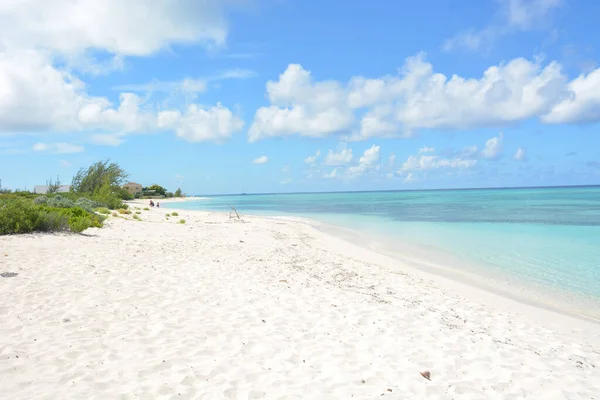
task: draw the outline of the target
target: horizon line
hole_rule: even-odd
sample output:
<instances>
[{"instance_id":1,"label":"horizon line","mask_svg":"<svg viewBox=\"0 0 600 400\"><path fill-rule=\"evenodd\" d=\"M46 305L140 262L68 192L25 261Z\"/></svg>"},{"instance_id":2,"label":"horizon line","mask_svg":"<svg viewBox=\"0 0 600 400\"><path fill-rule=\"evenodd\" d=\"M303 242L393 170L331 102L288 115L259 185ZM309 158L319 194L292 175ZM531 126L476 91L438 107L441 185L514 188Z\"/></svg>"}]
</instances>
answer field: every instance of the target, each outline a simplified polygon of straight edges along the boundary
<instances>
[{"instance_id":1,"label":"horizon line","mask_svg":"<svg viewBox=\"0 0 600 400\"><path fill-rule=\"evenodd\" d=\"M359 190L337 191L326 191L304 192L274 192L240 193L203 194L194 195L191 197L207 197L211 196L215 197L220 196L236 196L247 195L251 196L260 195L279 195L302 194L330 194L353 193L375 193L379 192L383 193L396 192L413 192L436 191L457 191L480 190L491 190L524 189L545 189L578 188L592 188L596 187L600 188L600 184L590 184L588 185L567 185L545 186L518 186L496 187L476 187L454 188L413 189L401 189L379 190Z\"/></svg>"}]
</instances>

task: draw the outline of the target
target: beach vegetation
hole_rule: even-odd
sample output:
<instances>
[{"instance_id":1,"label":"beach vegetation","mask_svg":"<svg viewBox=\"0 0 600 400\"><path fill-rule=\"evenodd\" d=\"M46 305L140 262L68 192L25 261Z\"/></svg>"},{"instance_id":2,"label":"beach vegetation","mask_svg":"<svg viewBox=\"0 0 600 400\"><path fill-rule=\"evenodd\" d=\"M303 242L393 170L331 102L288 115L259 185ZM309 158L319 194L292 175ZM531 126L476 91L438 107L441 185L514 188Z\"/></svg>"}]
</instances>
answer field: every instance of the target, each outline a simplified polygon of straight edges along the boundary
<instances>
[{"instance_id":1,"label":"beach vegetation","mask_svg":"<svg viewBox=\"0 0 600 400\"><path fill-rule=\"evenodd\" d=\"M166 215L167 218L171 216L170 215L168 212Z\"/></svg>"},{"instance_id":2,"label":"beach vegetation","mask_svg":"<svg viewBox=\"0 0 600 400\"><path fill-rule=\"evenodd\" d=\"M23 198L13 198L7 199L0 196L0 235L36 232L68 231L79 233L88 228L93 227L101 227L105 217L86 210L78 206L68 207L57 207L47 204L36 204L33 199Z\"/></svg>"},{"instance_id":3,"label":"beach vegetation","mask_svg":"<svg viewBox=\"0 0 600 400\"><path fill-rule=\"evenodd\" d=\"M172 212L171 215L173 216L177 216L180 215L176 212Z\"/></svg>"},{"instance_id":4,"label":"beach vegetation","mask_svg":"<svg viewBox=\"0 0 600 400\"><path fill-rule=\"evenodd\" d=\"M179 188L175 191L174 196L175 197L182 197L182 192L180 188Z\"/></svg>"},{"instance_id":5,"label":"beach vegetation","mask_svg":"<svg viewBox=\"0 0 600 400\"><path fill-rule=\"evenodd\" d=\"M148 207L144 207L143 210L148 211L149 211L149 208Z\"/></svg>"},{"instance_id":6,"label":"beach vegetation","mask_svg":"<svg viewBox=\"0 0 600 400\"><path fill-rule=\"evenodd\" d=\"M135 211L135 214L141 214L141 211Z\"/></svg>"},{"instance_id":7,"label":"beach vegetation","mask_svg":"<svg viewBox=\"0 0 600 400\"><path fill-rule=\"evenodd\" d=\"M141 221L141 217L140 219L139 215L135 214L131 217L135 220Z\"/></svg>"},{"instance_id":8,"label":"beach vegetation","mask_svg":"<svg viewBox=\"0 0 600 400\"><path fill-rule=\"evenodd\" d=\"M181 224L185 224L186 222L186 220L184 219L182 219L178 222Z\"/></svg>"},{"instance_id":9,"label":"beach vegetation","mask_svg":"<svg viewBox=\"0 0 600 400\"><path fill-rule=\"evenodd\" d=\"M131 211L127 209L123 208L121 208L116 211L120 214L131 214Z\"/></svg>"},{"instance_id":10,"label":"beach vegetation","mask_svg":"<svg viewBox=\"0 0 600 400\"><path fill-rule=\"evenodd\" d=\"M61 186L61 183L59 178L58 175L56 181L52 181L52 179L47 180L46 184L48 188L47 187L47 192L48 194L52 194L57 193Z\"/></svg>"},{"instance_id":11,"label":"beach vegetation","mask_svg":"<svg viewBox=\"0 0 600 400\"><path fill-rule=\"evenodd\" d=\"M98 207L94 209L96 210L95 211L101 214L105 215L109 215L111 213L109 209L105 207Z\"/></svg>"},{"instance_id":12,"label":"beach vegetation","mask_svg":"<svg viewBox=\"0 0 600 400\"><path fill-rule=\"evenodd\" d=\"M150 195L161 196L166 197L167 190L163 187L157 184L153 184L153 185L146 187L143 188L142 191L145 194Z\"/></svg>"}]
</instances>

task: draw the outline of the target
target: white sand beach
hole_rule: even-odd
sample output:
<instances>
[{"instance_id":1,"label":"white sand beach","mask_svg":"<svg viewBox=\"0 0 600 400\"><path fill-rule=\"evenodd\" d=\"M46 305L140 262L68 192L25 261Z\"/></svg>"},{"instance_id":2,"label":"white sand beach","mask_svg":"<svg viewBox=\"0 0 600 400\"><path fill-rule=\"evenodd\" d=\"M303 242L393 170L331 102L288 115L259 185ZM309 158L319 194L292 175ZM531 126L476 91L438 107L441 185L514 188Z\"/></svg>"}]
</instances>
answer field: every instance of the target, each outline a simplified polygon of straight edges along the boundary
<instances>
[{"instance_id":1,"label":"white sand beach","mask_svg":"<svg viewBox=\"0 0 600 400\"><path fill-rule=\"evenodd\" d=\"M600 331L598 325L528 306L454 282L423 273L390 258L322 232L303 222L245 216L242 221L233 221L225 214L178 210L179 216L166 218L172 209L140 210L141 221L111 217L102 229L88 229L84 235L62 234L37 234L0 237L0 355L0 399L398 399L594 399L600 395ZM429 371L431 380L424 379L422 371Z\"/></svg>"}]
</instances>

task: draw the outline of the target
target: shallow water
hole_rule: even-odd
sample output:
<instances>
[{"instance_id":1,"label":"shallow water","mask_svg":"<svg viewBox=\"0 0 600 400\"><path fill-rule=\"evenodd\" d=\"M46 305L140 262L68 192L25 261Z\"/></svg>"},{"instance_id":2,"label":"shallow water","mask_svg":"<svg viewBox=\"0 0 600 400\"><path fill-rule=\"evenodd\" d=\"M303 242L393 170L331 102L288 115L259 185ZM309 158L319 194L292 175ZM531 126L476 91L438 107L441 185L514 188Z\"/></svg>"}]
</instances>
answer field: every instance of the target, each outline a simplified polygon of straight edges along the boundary
<instances>
[{"instance_id":1,"label":"shallow water","mask_svg":"<svg viewBox=\"0 0 600 400\"><path fill-rule=\"evenodd\" d=\"M228 211L228 205L234 205L239 212L258 215L283 215L310 218L318 221L349 228L380 238L379 244L393 251L397 247L405 252L407 244L411 245L420 258L435 253L437 262L444 253L454 261L448 264L453 268L477 276L489 284L503 290L518 291L532 299L579 313L600 317L600 187L579 188L548 188L375 192L222 196L212 196L205 200L171 204L171 207L201 210Z\"/></svg>"}]
</instances>

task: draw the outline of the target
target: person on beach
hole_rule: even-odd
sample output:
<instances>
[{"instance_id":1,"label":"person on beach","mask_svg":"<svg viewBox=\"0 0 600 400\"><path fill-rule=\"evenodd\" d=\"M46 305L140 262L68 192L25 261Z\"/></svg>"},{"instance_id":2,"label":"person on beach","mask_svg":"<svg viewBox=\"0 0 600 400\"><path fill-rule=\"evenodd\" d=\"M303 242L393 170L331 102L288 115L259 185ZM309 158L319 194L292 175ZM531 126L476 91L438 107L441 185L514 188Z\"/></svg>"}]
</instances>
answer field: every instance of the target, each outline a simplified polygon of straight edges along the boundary
<instances>
[{"instance_id":1,"label":"person on beach","mask_svg":"<svg viewBox=\"0 0 600 400\"><path fill-rule=\"evenodd\" d=\"M158 209L160 206L160 202L157 201L156 206Z\"/></svg>"},{"instance_id":2,"label":"person on beach","mask_svg":"<svg viewBox=\"0 0 600 400\"><path fill-rule=\"evenodd\" d=\"M151 199L149 205L151 206L149 207L154 207L154 203Z\"/></svg>"}]
</instances>

